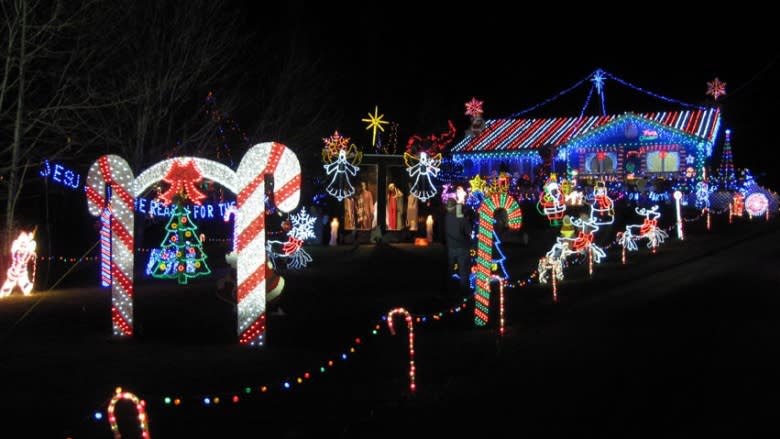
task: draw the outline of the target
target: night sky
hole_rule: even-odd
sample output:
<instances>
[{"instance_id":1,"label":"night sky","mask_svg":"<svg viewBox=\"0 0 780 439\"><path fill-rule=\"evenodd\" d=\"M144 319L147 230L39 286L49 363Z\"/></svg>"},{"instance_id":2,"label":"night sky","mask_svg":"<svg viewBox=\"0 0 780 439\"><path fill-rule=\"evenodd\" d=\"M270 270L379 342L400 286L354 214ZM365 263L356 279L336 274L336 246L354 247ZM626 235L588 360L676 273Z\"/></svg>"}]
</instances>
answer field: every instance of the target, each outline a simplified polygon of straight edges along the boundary
<instances>
[{"instance_id":1,"label":"night sky","mask_svg":"<svg viewBox=\"0 0 780 439\"><path fill-rule=\"evenodd\" d=\"M780 98L777 85L780 74L780 45L771 11L722 9L678 11L645 8L633 10L625 5L612 10L607 4L590 3L576 9L558 4L530 9L520 3L507 6L472 4L470 8L456 8L449 4L424 6L425 10L388 4L367 4L361 7L337 9L330 2L316 6L297 3L282 5L264 5L261 13L250 8L249 15L262 15L265 31L297 33L313 54L324 58L323 67L334 81L332 91L344 124L336 127L364 146L372 141L361 120L377 105L387 120L400 123L399 143L403 145L410 135L445 132L449 118L458 126L458 140L469 123L462 104L474 96L483 101L486 118L508 116L557 94L599 67L640 87L696 105L706 102L706 83L716 77L727 83L727 98L721 98L724 126L732 129L735 165L753 169L754 174L773 173L774 162L763 159L763 153L779 146L775 136ZM646 96L613 81L606 82L606 104L608 113L681 109L673 105ZM527 115L531 117L579 115L590 86L582 86L556 102ZM598 99L591 100L587 114L600 113Z\"/></svg>"}]
</instances>

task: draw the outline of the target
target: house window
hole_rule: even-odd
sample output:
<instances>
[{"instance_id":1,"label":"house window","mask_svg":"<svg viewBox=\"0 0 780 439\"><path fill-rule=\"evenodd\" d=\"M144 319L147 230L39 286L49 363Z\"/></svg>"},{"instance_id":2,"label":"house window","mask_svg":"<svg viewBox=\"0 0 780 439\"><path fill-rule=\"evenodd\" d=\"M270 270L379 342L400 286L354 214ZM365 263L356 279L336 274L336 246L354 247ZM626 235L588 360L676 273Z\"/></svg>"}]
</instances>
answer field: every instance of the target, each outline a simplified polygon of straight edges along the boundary
<instances>
[{"instance_id":1,"label":"house window","mask_svg":"<svg viewBox=\"0 0 780 439\"><path fill-rule=\"evenodd\" d=\"M646 168L649 173L663 173L678 172L680 163L678 151L653 151L647 153L646 160Z\"/></svg>"},{"instance_id":2,"label":"house window","mask_svg":"<svg viewBox=\"0 0 780 439\"><path fill-rule=\"evenodd\" d=\"M611 174L617 172L617 156L615 152L601 152L590 153L586 154L585 161L585 174Z\"/></svg>"}]
</instances>

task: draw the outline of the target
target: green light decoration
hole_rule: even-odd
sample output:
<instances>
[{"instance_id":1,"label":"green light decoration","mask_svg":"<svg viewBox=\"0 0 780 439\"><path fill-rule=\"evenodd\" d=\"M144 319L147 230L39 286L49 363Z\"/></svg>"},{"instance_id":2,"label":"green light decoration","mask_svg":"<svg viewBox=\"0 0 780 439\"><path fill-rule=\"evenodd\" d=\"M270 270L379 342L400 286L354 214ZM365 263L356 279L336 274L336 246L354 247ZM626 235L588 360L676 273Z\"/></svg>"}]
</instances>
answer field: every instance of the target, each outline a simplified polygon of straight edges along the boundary
<instances>
[{"instance_id":1,"label":"green light decoration","mask_svg":"<svg viewBox=\"0 0 780 439\"><path fill-rule=\"evenodd\" d=\"M173 207L171 216L166 226L167 235L161 244L160 252L155 256L154 270L151 275L159 279L177 279L179 284L187 284L188 279L212 273L206 262L207 255L203 252L202 243L197 233L198 227L190 218L190 210L176 203Z\"/></svg>"},{"instance_id":2,"label":"green light decoration","mask_svg":"<svg viewBox=\"0 0 780 439\"><path fill-rule=\"evenodd\" d=\"M486 326L489 320L491 274L493 270L494 220L496 209L503 208L508 213L508 228L515 230L522 228L522 211L516 200L505 192L500 192L486 197L479 209L479 226L477 238L477 251L476 270L474 320L476 326Z\"/></svg>"}]
</instances>

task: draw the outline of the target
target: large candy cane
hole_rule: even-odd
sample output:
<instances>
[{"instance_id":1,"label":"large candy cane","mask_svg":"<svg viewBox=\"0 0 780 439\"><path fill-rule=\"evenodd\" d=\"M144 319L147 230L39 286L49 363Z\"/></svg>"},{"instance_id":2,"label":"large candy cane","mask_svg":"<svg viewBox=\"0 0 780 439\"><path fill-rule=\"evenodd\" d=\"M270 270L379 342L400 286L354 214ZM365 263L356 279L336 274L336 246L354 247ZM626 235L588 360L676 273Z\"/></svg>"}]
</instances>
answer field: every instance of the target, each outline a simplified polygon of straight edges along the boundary
<instances>
[{"instance_id":1,"label":"large candy cane","mask_svg":"<svg viewBox=\"0 0 780 439\"><path fill-rule=\"evenodd\" d=\"M508 227L516 230L522 228L522 211L516 200L506 193L496 193L485 198L479 210L479 226L477 248L476 275L475 314L475 324L480 327L487 324L489 320L490 294L490 283L493 260L492 256L494 221L494 213L499 208L506 209L509 219Z\"/></svg>"},{"instance_id":2,"label":"large candy cane","mask_svg":"<svg viewBox=\"0 0 780 439\"><path fill-rule=\"evenodd\" d=\"M112 397L108 406L108 420L115 439L121 439L121 434L119 431L118 425L115 414L115 405L121 400L127 400L135 404L136 410L138 414L138 420L142 438L146 439L150 439L147 417L145 409L145 401L141 400L134 394L130 392L122 392L121 388L117 388L114 396Z\"/></svg>"},{"instance_id":3,"label":"large candy cane","mask_svg":"<svg viewBox=\"0 0 780 439\"><path fill-rule=\"evenodd\" d=\"M90 168L87 179L86 192L89 211L94 216L100 216L107 207L111 215L110 227L111 257L112 310L113 334L120 337L133 335L133 288L134 236L134 178L131 168L123 158L115 155L107 155L99 158Z\"/></svg>"},{"instance_id":4,"label":"large candy cane","mask_svg":"<svg viewBox=\"0 0 780 439\"><path fill-rule=\"evenodd\" d=\"M266 175L272 175L274 182L274 202L280 211L289 212L297 206L300 198L301 175L299 162L295 154L284 145L272 141L255 145L249 149L239 165L237 172L237 204L239 212L234 221L235 247L239 254L237 264L238 300L238 331L240 343L255 346L263 345L265 332L266 282L265 276L266 268L265 227L264 229L265 211L264 199Z\"/></svg>"},{"instance_id":5,"label":"large candy cane","mask_svg":"<svg viewBox=\"0 0 780 439\"><path fill-rule=\"evenodd\" d=\"M414 343L413 320L412 316L405 308L395 308L388 313L387 318L388 326L391 334L395 335L395 330L393 324L393 318L395 314L400 314L405 316L405 320L407 324L409 337L409 347L410 369L409 373L410 381L410 391L413 395L416 389L415 376L416 370L414 362Z\"/></svg>"}]
</instances>

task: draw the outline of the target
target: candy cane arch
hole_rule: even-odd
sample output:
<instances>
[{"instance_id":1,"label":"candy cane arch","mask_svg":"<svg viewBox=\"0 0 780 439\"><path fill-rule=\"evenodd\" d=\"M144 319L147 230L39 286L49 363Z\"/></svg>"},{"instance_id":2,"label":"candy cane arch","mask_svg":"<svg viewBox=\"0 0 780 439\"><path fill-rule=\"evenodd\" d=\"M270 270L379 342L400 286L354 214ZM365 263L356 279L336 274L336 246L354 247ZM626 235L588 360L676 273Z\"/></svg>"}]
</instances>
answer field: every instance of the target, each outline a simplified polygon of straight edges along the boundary
<instances>
[{"instance_id":1,"label":"candy cane arch","mask_svg":"<svg viewBox=\"0 0 780 439\"><path fill-rule=\"evenodd\" d=\"M122 392L122 388L117 388L115 394L110 400L107 411L109 424L115 439L121 439L121 434L119 431L118 425L115 414L115 405L121 400L127 400L135 404L136 410L138 414L137 418L138 420L142 438L149 439L150 437L148 425L148 418L145 409L145 401L141 400L134 394L130 392Z\"/></svg>"},{"instance_id":2,"label":"candy cane arch","mask_svg":"<svg viewBox=\"0 0 780 439\"><path fill-rule=\"evenodd\" d=\"M506 209L509 218L508 225L511 229L517 230L522 227L522 211L516 200L506 193L497 193L485 198L479 209L479 226L477 247L476 276L475 315L475 325L480 326L487 325L489 318L490 292L490 281L491 277L494 218L495 211L499 208Z\"/></svg>"},{"instance_id":3,"label":"candy cane arch","mask_svg":"<svg viewBox=\"0 0 780 439\"><path fill-rule=\"evenodd\" d=\"M91 167L87 182L87 196L90 213L98 217L107 205L111 214L112 316L115 336L131 336L133 332L133 212L134 198L138 197L154 184L162 180L173 163L178 160L192 160L204 178L217 182L237 195L237 209L234 224L234 247L237 252L238 310L238 333L240 343L255 346L263 345L265 328L265 270L266 262L264 221L265 217L265 178L267 174L274 178L274 199L280 211L289 212L296 207L300 198L300 165L294 153L284 145L273 141L254 145L247 151L236 172L221 163L201 158L173 158L157 163L142 173L134 180L130 168L122 158L112 155L102 157Z\"/></svg>"},{"instance_id":4,"label":"candy cane arch","mask_svg":"<svg viewBox=\"0 0 780 439\"><path fill-rule=\"evenodd\" d=\"M238 295L238 331L240 343L252 346L260 346L264 343L265 322L266 266L265 227L265 209L264 200L266 175L272 175L274 182L274 201L278 209L284 212L292 211L299 204L301 180L300 164L295 154L283 144L271 142L256 145L247 152L240 164L236 173L238 214L234 222L235 246L238 252L237 271Z\"/></svg>"},{"instance_id":5,"label":"candy cane arch","mask_svg":"<svg viewBox=\"0 0 780 439\"><path fill-rule=\"evenodd\" d=\"M119 337L131 336L133 332L133 296L134 230L134 216L135 184L131 168L124 159L116 155L106 155L99 158L90 168L87 178L86 193L89 212L94 216L109 214L103 219L103 223L111 223L106 235L100 238L110 240L110 257L102 256L102 262L110 264L110 282L112 289L112 317L113 335Z\"/></svg>"},{"instance_id":6,"label":"candy cane arch","mask_svg":"<svg viewBox=\"0 0 780 439\"><path fill-rule=\"evenodd\" d=\"M409 347L410 369L409 373L410 381L410 390L413 395L416 389L415 379L414 346L413 317L405 308L395 308L388 313L387 318L388 327L392 335L395 335L395 330L393 324L393 318L395 314L399 314L404 315L408 330L409 338Z\"/></svg>"}]
</instances>

